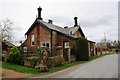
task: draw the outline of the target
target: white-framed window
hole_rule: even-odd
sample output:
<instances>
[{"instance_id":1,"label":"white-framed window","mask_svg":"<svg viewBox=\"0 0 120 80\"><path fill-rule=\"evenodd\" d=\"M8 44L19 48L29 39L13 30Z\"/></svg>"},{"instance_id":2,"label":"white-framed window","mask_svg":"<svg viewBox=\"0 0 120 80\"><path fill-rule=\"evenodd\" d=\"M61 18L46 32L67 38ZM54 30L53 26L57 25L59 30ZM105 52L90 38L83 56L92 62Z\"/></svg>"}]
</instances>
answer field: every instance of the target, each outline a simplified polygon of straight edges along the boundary
<instances>
[{"instance_id":1,"label":"white-framed window","mask_svg":"<svg viewBox=\"0 0 120 80\"><path fill-rule=\"evenodd\" d=\"M43 43L42 46L44 47L48 47L49 49L49 43Z\"/></svg>"},{"instance_id":2,"label":"white-framed window","mask_svg":"<svg viewBox=\"0 0 120 80\"><path fill-rule=\"evenodd\" d=\"M69 42L64 42L64 48L69 48Z\"/></svg>"},{"instance_id":3,"label":"white-framed window","mask_svg":"<svg viewBox=\"0 0 120 80\"><path fill-rule=\"evenodd\" d=\"M34 46L34 34L32 34L31 37L31 46Z\"/></svg>"},{"instance_id":4,"label":"white-framed window","mask_svg":"<svg viewBox=\"0 0 120 80\"><path fill-rule=\"evenodd\" d=\"M26 52L27 52L27 47L23 47L23 51Z\"/></svg>"}]
</instances>

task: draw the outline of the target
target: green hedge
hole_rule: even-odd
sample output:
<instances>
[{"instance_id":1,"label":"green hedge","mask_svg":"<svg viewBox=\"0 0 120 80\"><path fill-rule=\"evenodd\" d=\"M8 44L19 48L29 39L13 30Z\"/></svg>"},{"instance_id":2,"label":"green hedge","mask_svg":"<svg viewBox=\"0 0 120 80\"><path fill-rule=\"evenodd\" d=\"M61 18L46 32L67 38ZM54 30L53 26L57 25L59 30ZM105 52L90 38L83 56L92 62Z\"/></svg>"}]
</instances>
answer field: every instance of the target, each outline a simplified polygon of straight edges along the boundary
<instances>
[{"instance_id":1,"label":"green hedge","mask_svg":"<svg viewBox=\"0 0 120 80\"><path fill-rule=\"evenodd\" d=\"M84 61L89 60L89 56L88 45L88 40L84 38L80 37L82 38L78 38L76 41L76 60L79 61Z\"/></svg>"}]
</instances>

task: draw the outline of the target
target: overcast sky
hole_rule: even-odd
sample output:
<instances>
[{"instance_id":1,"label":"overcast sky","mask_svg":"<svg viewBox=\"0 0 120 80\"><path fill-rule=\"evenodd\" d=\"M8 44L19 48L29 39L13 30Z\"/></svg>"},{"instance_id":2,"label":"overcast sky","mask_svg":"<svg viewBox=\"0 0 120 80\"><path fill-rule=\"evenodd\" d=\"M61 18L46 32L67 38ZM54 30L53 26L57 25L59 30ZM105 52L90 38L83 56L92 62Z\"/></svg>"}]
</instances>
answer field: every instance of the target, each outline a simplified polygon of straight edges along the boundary
<instances>
[{"instance_id":1,"label":"overcast sky","mask_svg":"<svg viewBox=\"0 0 120 80\"><path fill-rule=\"evenodd\" d=\"M66 26L72 27L74 24L74 19L73 19L76 15L78 18L78 22L80 25L85 35L88 39L96 42L100 42L104 37L104 33L106 34L106 38L110 40L117 40L118 36L118 1L120 0L2 0L0 2L0 21L5 19L8 18L14 23L13 30L15 41L25 40L24 35L25 33L34 21L38 12L37 13L37 9L40 5L42 8L42 17L44 21L48 21L48 19L52 19L53 20L53 24L63 27Z\"/></svg>"}]
</instances>

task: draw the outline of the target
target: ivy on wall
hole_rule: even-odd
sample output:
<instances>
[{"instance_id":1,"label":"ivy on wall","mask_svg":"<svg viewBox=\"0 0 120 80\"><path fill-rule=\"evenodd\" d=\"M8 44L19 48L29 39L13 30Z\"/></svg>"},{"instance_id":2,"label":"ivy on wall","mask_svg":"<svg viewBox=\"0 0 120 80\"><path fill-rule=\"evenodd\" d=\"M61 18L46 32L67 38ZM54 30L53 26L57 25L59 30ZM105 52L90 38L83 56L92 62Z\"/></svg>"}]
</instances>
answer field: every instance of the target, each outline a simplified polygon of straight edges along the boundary
<instances>
[{"instance_id":1,"label":"ivy on wall","mask_svg":"<svg viewBox=\"0 0 120 80\"><path fill-rule=\"evenodd\" d=\"M76 54L76 60L81 61L79 60L84 61L89 60L89 56L88 45L88 40L84 38L81 37L77 39L76 42L75 52Z\"/></svg>"}]
</instances>

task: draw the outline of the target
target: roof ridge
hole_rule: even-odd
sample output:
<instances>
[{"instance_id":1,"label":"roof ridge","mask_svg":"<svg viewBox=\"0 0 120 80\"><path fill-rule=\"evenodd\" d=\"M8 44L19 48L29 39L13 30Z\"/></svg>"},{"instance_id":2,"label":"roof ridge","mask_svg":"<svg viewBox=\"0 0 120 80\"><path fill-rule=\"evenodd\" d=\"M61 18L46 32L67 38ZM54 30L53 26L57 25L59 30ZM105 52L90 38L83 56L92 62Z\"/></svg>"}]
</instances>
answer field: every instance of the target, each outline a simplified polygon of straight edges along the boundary
<instances>
[{"instance_id":1,"label":"roof ridge","mask_svg":"<svg viewBox=\"0 0 120 80\"><path fill-rule=\"evenodd\" d=\"M45 21L41 20L39 21L42 21L50 25L51 25L64 29L63 27L53 24L51 24Z\"/></svg>"}]
</instances>

